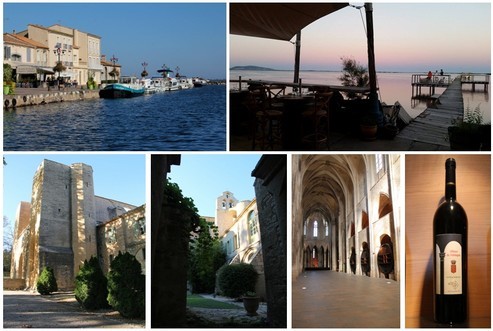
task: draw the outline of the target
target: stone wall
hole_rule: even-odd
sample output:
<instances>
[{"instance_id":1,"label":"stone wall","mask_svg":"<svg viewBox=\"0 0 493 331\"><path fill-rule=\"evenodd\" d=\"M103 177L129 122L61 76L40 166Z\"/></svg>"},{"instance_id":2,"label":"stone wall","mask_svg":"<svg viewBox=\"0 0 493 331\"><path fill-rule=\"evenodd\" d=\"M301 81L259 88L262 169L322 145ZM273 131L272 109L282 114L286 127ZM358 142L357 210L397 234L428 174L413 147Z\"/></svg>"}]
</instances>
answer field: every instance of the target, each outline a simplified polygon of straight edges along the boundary
<instances>
[{"instance_id":1,"label":"stone wall","mask_svg":"<svg viewBox=\"0 0 493 331\"><path fill-rule=\"evenodd\" d=\"M109 270L110 264L115 256L120 252L128 252L136 257L141 265L143 274L145 274L145 240L146 236L145 217L145 204L102 225L98 226L98 254L103 271L106 274Z\"/></svg>"},{"instance_id":2,"label":"stone wall","mask_svg":"<svg viewBox=\"0 0 493 331\"><path fill-rule=\"evenodd\" d=\"M37 94L27 95L4 95L4 109L9 109L18 107L41 105L52 103L75 101L78 101L90 99L99 99L99 92L91 90L74 90L76 91L58 92L49 92Z\"/></svg>"},{"instance_id":3,"label":"stone wall","mask_svg":"<svg viewBox=\"0 0 493 331\"><path fill-rule=\"evenodd\" d=\"M251 175L257 178L254 185L256 195L264 263L264 271L266 287L266 296L268 308L268 320L271 327L285 328L287 324L287 253L286 249L287 231L287 195L286 188L287 172L286 155L263 155Z\"/></svg>"},{"instance_id":4,"label":"stone wall","mask_svg":"<svg viewBox=\"0 0 493 331\"><path fill-rule=\"evenodd\" d=\"M26 284L25 283L25 279L13 278L3 278L3 289L6 290L21 290L25 289Z\"/></svg>"},{"instance_id":5,"label":"stone wall","mask_svg":"<svg viewBox=\"0 0 493 331\"><path fill-rule=\"evenodd\" d=\"M179 165L181 160L180 155L151 155L151 234L152 238L151 243L151 326L155 328L184 326L186 322L187 271L186 266L189 236L183 233L183 221L186 216L170 208L166 203L164 193L166 178L171 169L171 165L175 164Z\"/></svg>"}]
</instances>

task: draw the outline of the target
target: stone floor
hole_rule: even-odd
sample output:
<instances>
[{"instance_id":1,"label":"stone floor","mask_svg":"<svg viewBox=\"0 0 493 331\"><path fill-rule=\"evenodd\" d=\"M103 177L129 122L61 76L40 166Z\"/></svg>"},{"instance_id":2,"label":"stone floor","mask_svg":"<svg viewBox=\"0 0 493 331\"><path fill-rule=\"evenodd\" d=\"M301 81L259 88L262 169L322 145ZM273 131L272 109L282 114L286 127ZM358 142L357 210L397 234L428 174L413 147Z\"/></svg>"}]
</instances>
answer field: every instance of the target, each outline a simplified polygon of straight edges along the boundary
<instances>
[{"instance_id":1,"label":"stone floor","mask_svg":"<svg viewBox=\"0 0 493 331\"><path fill-rule=\"evenodd\" d=\"M292 328L400 328L400 298L399 293L400 283L393 280L352 275L333 271L308 271L299 275L297 279L293 280L292 299Z\"/></svg>"}]
</instances>

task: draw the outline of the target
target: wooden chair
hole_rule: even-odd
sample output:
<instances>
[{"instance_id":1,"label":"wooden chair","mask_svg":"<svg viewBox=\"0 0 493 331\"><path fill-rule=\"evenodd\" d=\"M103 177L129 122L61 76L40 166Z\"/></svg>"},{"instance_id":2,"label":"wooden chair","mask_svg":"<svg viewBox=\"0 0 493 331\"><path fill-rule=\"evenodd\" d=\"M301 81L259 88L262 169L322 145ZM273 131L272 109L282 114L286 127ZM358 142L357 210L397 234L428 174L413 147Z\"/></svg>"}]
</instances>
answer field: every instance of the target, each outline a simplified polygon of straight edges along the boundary
<instances>
[{"instance_id":1,"label":"wooden chair","mask_svg":"<svg viewBox=\"0 0 493 331\"><path fill-rule=\"evenodd\" d=\"M302 144L305 148L316 150L322 149L324 150L329 149L329 103L332 96L332 92L319 92L315 94L315 98L311 106L306 110L302 112L303 124Z\"/></svg>"},{"instance_id":2,"label":"wooden chair","mask_svg":"<svg viewBox=\"0 0 493 331\"><path fill-rule=\"evenodd\" d=\"M270 92L268 88L264 86L253 86L249 88L250 91L248 97L247 106L252 117L252 125L251 129L252 133L252 150L256 150L257 146L261 150L265 150L267 148L274 150L282 145L281 132L281 126L283 114L281 110L273 108L270 96Z\"/></svg>"}]
</instances>

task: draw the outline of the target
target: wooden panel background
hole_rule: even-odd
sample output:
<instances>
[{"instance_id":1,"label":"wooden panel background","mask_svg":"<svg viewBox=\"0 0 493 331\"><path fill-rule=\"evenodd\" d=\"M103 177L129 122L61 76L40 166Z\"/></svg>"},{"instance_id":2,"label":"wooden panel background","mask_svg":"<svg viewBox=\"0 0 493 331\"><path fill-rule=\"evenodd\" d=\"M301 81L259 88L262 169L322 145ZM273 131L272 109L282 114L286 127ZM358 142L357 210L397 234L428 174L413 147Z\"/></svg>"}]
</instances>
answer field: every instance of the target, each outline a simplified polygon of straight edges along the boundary
<instances>
[{"instance_id":1,"label":"wooden panel background","mask_svg":"<svg viewBox=\"0 0 493 331\"><path fill-rule=\"evenodd\" d=\"M405 164L406 174L406 202L405 225L406 301L406 327L431 327L438 326L433 322L432 289L433 216L445 189L445 160L449 157L454 157L457 162L456 174L457 184L457 200L464 208L468 217L469 246L468 257L468 279L469 320L463 327L490 327L491 317L491 155L426 155L407 155Z\"/></svg>"}]
</instances>

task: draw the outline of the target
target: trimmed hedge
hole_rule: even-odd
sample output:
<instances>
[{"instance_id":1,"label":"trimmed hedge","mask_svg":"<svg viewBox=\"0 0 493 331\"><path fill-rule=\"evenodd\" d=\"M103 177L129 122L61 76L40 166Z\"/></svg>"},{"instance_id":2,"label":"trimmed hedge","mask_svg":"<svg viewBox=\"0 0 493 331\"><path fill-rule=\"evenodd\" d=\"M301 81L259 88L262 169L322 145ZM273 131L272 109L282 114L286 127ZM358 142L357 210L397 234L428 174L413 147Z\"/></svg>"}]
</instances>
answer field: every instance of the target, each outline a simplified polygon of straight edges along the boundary
<instances>
[{"instance_id":1,"label":"trimmed hedge","mask_svg":"<svg viewBox=\"0 0 493 331\"><path fill-rule=\"evenodd\" d=\"M218 272L218 284L221 291L225 296L233 298L239 298L247 292L255 292L255 288L258 277L258 273L252 265L244 263L232 264L221 267Z\"/></svg>"},{"instance_id":2,"label":"trimmed hedge","mask_svg":"<svg viewBox=\"0 0 493 331\"><path fill-rule=\"evenodd\" d=\"M38 292L43 295L47 295L53 292L59 291L58 290L58 288L56 280L53 269L52 268L47 266L48 267L44 267L37 281L36 287Z\"/></svg>"},{"instance_id":3,"label":"trimmed hedge","mask_svg":"<svg viewBox=\"0 0 493 331\"><path fill-rule=\"evenodd\" d=\"M127 252L123 254L120 252L116 258L112 261L108 275L108 301L111 306L119 312L122 316L132 318L145 318L145 276L141 274L141 265L134 256Z\"/></svg>"},{"instance_id":4,"label":"trimmed hedge","mask_svg":"<svg viewBox=\"0 0 493 331\"><path fill-rule=\"evenodd\" d=\"M107 284L107 280L102 271L98 260L94 255L89 261L85 260L76 277L75 282L75 297L82 306L87 309L93 309L95 310L109 307L107 300L108 293Z\"/></svg>"}]
</instances>

